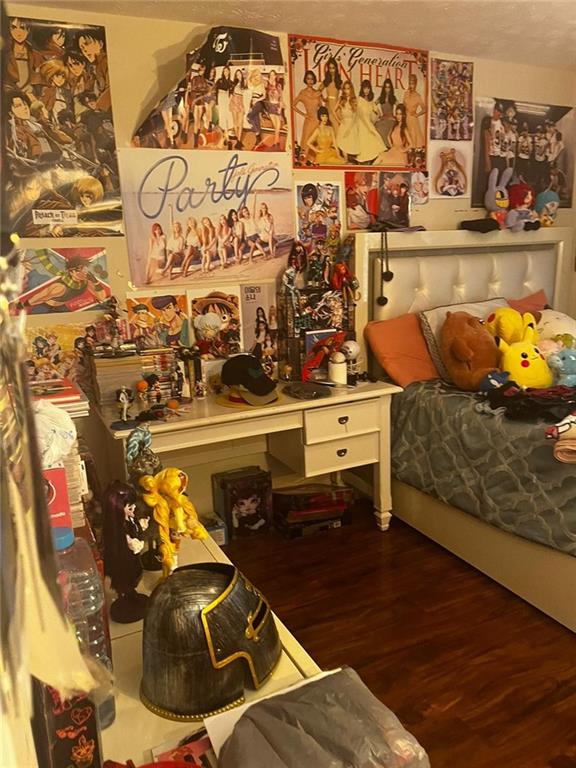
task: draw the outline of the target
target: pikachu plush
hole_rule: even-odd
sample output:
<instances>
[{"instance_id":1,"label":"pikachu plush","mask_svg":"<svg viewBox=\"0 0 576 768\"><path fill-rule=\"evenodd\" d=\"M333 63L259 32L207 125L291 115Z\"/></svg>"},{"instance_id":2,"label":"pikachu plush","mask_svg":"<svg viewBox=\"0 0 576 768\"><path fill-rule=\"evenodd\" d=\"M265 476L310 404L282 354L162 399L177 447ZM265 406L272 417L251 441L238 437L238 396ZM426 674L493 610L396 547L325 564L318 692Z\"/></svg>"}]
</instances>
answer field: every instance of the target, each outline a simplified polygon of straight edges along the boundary
<instances>
[{"instance_id":1,"label":"pikachu plush","mask_svg":"<svg viewBox=\"0 0 576 768\"><path fill-rule=\"evenodd\" d=\"M504 340L508 345L523 340L525 329L531 322L535 330L536 322L534 316L528 312L521 314L516 310L510 307L499 307L488 316L485 321L485 326L492 336ZM533 343L537 343L538 337L537 332L534 330L534 336Z\"/></svg>"},{"instance_id":2,"label":"pikachu plush","mask_svg":"<svg viewBox=\"0 0 576 768\"><path fill-rule=\"evenodd\" d=\"M553 374L546 361L535 343L535 329L533 324L529 323L524 330L522 340L510 343L496 336L496 342L501 352L500 369L509 373L511 379L524 388L547 388L553 385Z\"/></svg>"}]
</instances>

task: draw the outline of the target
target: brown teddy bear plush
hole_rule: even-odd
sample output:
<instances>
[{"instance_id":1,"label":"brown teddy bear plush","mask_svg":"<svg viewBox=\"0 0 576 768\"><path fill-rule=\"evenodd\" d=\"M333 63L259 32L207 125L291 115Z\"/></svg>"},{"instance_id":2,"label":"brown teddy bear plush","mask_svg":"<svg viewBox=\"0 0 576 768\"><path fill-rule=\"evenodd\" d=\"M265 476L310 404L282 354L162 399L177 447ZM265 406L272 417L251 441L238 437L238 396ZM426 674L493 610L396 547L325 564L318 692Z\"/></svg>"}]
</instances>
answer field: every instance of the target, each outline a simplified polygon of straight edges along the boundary
<instances>
[{"instance_id":1,"label":"brown teddy bear plush","mask_svg":"<svg viewBox=\"0 0 576 768\"><path fill-rule=\"evenodd\" d=\"M447 312L445 321L441 333L440 353L444 364L452 382L462 390L471 391L479 390L481 381L490 373L498 369L499 352L495 341L480 320L465 312Z\"/></svg>"}]
</instances>

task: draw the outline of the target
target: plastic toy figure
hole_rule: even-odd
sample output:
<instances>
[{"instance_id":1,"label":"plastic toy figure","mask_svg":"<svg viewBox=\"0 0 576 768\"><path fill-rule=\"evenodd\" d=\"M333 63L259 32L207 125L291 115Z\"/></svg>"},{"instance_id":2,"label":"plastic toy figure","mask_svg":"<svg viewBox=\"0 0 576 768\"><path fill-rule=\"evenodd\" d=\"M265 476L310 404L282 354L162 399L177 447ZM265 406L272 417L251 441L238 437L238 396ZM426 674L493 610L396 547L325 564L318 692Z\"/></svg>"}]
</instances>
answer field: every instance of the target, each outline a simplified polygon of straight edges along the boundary
<instances>
[{"instance_id":1,"label":"plastic toy figure","mask_svg":"<svg viewBox=\"0 0 576 768\"><path fill-rule=\"evenodd\" d=\"M200 522L193 504L184 493L188 484L188 476L179 469L170 467L153 476L149 475L140 478L139 483L144 490L143 499L148 506L152 508L154 518L159 528L160 547L164 576L169 576L176 567L180 540L184 536L200 539L208 538L208 532Z\"/></svg>"},{"instance_id":2,"label":"plastic toy figure","mask_svg":"<svg viewBox=\"0 0 576 768\"><path fill-rule=\"evenodd\" d=\"M195 387L194 391L196 399L204 399L207 395L207 387L204 381L200 380L195 381Z\"/></svg>"},{"instance_id":3,"label":"plastic toy figure","mask_svg":"<svg viewBox=\"0 0 576 768\"><path fill-rule=\"evenodd\" d=\"M116 398L117 406L120 418L123 422L128 422L128 414L130 406L134 399L132 391L127 386L123 386L116 391Z\"/></svg>"},{"instance_id":4,"label":"plastic toy figure","mask_svg":"<svg viewBox=\"0 0 576 768\"><path fill-rule=\"evenodd\" d=\"M111 585L118 596L110 608L110 615L116 622L125 623L142 620L146 608L147 596L136 591L143 570L140 555L144 547L144 534L149 524L149 517L137 518L136 513L138 499L135 490L130 486L120 481L113 481L104 492L102 500L104 545L104 564L105 572L111 579Z\"/></svg>"}]
</instances>

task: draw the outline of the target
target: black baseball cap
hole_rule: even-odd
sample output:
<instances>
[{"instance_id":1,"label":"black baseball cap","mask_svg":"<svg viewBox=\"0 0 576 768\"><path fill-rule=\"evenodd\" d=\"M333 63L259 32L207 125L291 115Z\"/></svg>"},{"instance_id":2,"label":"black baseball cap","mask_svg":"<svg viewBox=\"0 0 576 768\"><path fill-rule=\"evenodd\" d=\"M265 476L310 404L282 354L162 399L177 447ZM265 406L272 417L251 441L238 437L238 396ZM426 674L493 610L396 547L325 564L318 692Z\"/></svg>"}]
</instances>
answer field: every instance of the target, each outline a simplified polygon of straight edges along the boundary
<instances>
[{"instance_id":1,"label":"black baseball cap","mask_svg":"<svg viewBox=\"0 0 576 768\"><path fill-rule=\"evenodd\" d=\"M253 354L239 354L228 359L222 367L221 378L222 383L231 388L236 388L243 399L251 405L265 405L275 401L278 397L275 382L267 376L260 362Z\"/></svg>"}]
</instances>

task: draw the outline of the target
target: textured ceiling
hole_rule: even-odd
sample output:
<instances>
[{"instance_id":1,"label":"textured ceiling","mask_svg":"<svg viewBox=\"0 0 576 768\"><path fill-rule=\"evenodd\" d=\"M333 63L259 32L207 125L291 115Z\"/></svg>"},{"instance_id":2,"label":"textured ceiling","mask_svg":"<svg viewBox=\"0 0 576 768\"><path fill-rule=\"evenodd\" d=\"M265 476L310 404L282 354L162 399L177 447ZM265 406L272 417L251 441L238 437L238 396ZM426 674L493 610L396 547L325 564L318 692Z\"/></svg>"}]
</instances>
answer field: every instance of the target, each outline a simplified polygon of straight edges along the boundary
<instances>
[{"instance_id":1,"label":"textured ceiling","mask_svg":"<svg viewBox=\"0 0 576 768\"><path fill-rule=\"evenodd\" d=\"M476 57L576 70L576 0L399 0L35 0L34 5L125 15L135 15L213 25L247 26L261 29L320 35L367 42L378 41ZM12 9L19 0L11 0Z\"/></svg>"}]
</instances>

